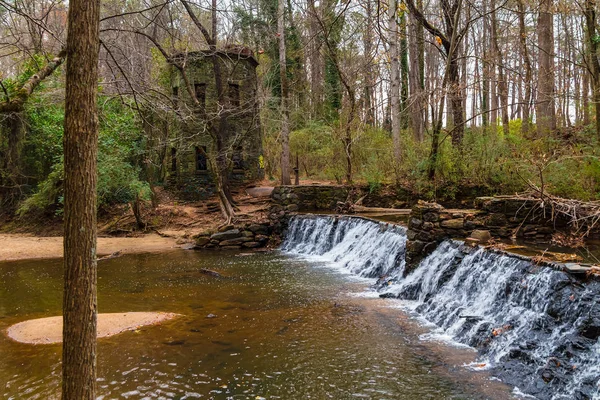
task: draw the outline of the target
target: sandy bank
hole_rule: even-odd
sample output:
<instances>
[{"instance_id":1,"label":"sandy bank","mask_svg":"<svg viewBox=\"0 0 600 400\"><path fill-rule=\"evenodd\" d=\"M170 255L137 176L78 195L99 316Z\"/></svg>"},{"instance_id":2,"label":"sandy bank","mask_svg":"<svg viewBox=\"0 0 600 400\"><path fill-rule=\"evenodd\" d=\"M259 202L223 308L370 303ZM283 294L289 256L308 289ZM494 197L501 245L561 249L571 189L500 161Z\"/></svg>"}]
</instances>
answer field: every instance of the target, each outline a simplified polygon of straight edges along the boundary
<instances>
[{"instance_id":1,"label":"sandy bank","mask_svg":"<svg viewBox=\"0 0 600 400\"><path fill-rule=\"evenodd\" d=\"M179 314L156 312L128 312L126 313L110 313L98 315L98 338L109 337L127 331L134 330L142 326L155 325L167 320L175 318ZM31 344L45 344L58 343L62 342L62 331L63 327L62 316L51 317L31 320L18 323L8 328L6 333L12 339L19 342Z\"/></svg>"},{"instance_id":2,"label":"sandy bank","mask_svg":"<svg viewBox=\"0 0 600 400\"><path fill-rule=\"evenodd\" d=\"M38 237L19 234L0 234L0 261L47 258L59 258L63 256L63 237ZM111 237L106 238L102 237L98 238L98 256L108 255L119 251L124 254L131 253L137 253L158 252L181 247L176 244L175 239L162 237L155 234L149 234L143 236L131 238Z\"/></svg>"}]
</instances>

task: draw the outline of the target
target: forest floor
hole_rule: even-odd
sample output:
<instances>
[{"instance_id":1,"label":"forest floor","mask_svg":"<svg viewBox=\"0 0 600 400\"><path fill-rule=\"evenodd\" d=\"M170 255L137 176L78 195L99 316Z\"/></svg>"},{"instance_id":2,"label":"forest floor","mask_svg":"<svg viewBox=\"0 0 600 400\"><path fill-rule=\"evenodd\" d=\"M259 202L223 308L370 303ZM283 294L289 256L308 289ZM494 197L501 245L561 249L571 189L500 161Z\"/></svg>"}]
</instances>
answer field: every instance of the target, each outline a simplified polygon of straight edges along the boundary
<instances>
[{"instance_id":1,"label":"forest floor","mask_svg":"<svg viewBox=\"0 0 600 400\"><path fill-rule=\"evenodd\" d=\"M98 220L98 257L118 253L131 253L162 252L167 250L189 246L193 241L194 236L207 231L216 231L224 221L216 198L197 202L186 202L176 198L165 190L158 190L158 207L152 207L149 201L142 206L142 217L147 225L146 229L137 229L135 217L129 205L120 205L99 213ZM63 256L62 225L62 218L45 216L34 218L26 217L0 221L0 261L48 258L59 258ZM241 189L233 193L237 206L237 223L266 220L270 199L270 194L273 188L268 182L263 182L258 186Z\"/></svg>"}]
</instances>

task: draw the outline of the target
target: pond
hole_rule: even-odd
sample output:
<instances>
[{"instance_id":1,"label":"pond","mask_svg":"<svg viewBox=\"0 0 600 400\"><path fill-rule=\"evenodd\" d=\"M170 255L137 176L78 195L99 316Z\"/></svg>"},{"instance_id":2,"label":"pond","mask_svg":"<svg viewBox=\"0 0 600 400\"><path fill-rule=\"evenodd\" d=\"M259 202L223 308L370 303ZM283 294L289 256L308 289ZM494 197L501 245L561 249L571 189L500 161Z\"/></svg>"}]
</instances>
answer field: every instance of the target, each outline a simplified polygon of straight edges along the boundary
<instances>
[{"instance_id":1,"label":"pond","mask_svg":"<svg viewBox=\"0 0 600 400\"><path fill-rule=\"evenodd\" d=\"M480 372L473 372L462 366L475 359L474 351L421 341L418 336L426 330L393 305L393 301L376 298L365 293L370 282L343 274L323 263L290 256L279 252L246 254L221 252L207 253L180 250L159 254L129 255L101 262L99 266L98 288L99 312L164 311L180 313L181 317L158 326L146 327L98 341L98 398L162 399L341 399L362 398L385 399L456 399L511 398L511 390ZM4 332L10 325L28 319L59 315L61 311L62 264L59 259L0 263L0 366L0 399L51 399L59 397L61 345L26 345L9 340ZM203 274L201 268L218 271L222 278Z\"/></svg>"}]
</instances>

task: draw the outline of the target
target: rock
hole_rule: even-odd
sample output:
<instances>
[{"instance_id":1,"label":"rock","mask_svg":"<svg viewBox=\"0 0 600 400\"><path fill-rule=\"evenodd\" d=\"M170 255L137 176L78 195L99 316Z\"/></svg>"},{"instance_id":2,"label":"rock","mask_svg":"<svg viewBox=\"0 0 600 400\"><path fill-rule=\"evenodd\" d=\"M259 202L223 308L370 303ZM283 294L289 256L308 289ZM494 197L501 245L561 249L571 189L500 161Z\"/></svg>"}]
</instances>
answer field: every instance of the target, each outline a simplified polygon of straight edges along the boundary
<instances>
[{"instance_id":1,"label":"rock","mask_svg":"<svg viewBox=\"0 0 600 400\"><path fill-rule=\"evenodd\" d=\"M261 246L261 243L257 242L247 242L242 244L242 247L247 248L256 248Z\"/></svg>"},{"instance_id":2,"label":"rock","mask_svg":"<svg viewBox=\"0 0 600 400\"><path fill-rule=\"evenodd\" d=\"M412 253L417 253L421 252L426 244L425 242L417 240L409 240L406 244L406 251Z\"/></svg>"},{"instance_id":3,"label":"rock","mask_svg":"<svg viewBox=\"0 0 600 400\"><path fill-rule=\"evenodd\" d=\"M439 219L439 214L432 212L428 212L424 214L423 215L423 220L427 222L437 222Z\"/></svg>"},{"instance_id":4,"label":"rock","mask_svg":"<svg viewBox=\"0 0 600 400\"><path fill-rule=\"evenodd\" d=\"M248 230L256 234L261 234L265 235L268 234L268 226L260 224L253 224L248 227Z\"/></svg>"},{"instance_id":5,"label":"rock","mask_svg":"<svg viewBox=\"0 0 600 400\"><path fill-rule=\"evenodd\" d=\"M211 239L209 237L203 236L205 237L200 237L196 239L196 246L199 247L203 247L209 243L210 243Z\"/></svg>"},{"instance_id":6,"label":"rock","mask_svg":"<svg viewBox=\"0 0 600 400\"><path fill-rule=\"evenodd\" d=\"M241 244L246 242L253 241L253 238L243 237L239 238L232 239L226 240L224 240L219 243L219 246L223 247L228 246L232 246L241 245Z\"/></svg>"},{"instance_id":7,"label":"rock","mask_svg":"<svg viewBox=\"0 0 600 400\"><path fill-rule=\"evenodd\" d=\"M411 218L409 222L409 229L412 228L418 228L422 225L422 221L418 219L414 218Z\"/></svg>"},{"instance_id":8,"label":"rock","mask_svg":"<svg viewBox=\"0 0 600 400\"><path fill-rule=\"evenodd\" d=\"M225 246L221 247L221 249L226 250L240 250L241 248L241 246L237 245L228 245L230 246Z\"/></svg>"},{"instance_id":9,"label":"rock","mask_svg":"<svg viewBox=\"0 0 600 400\"><path fill-rule=\"evenodd\" d=\"M469 239L476 239L481 244L485 244L489 242L492 238L492 237L491 233L487 230L475 230L470 234Z\"/></svg>"},{"instance_id":10,"label":"rock","mask_svg":"<svg viewBox=\"0 0 600 400\"><path fill-rule=\"evenodd\" d=\"M215 271L204 268L201 268L199 271L201 274L215 277L219 278L223 277L221 274Z\"/></svg>"},{"instance_id":11,"label":"rock","mask_svg":"<svg viewBox=\"0 0 600 400\"><path fill-rule=\"evenodd\" d=\"M454 219L446 220L441 222L441 227L451 229L462 229L464 225L464 219L460 218L458 219Z\"/></svg>"},{"instance_id":12,"label":"rock","mask_svg":"<svg viewBox=\"0 0 600 400\"><path fill-rule=\"evenodd\" d=\"M223 226L218 229L218 232L223 232L228 231L234 229L234 226L232 225L225 225L227 226Z\"/></svg>"},{"instance_id":13,"label":"rock","mask_svg":"<svg viewBox=\"0 0 600 400\"><path fill-rule=\"evenodd\" d=\"M498 213L495 213L488 215L486 219L486 226L503 226L507 225L508 221L508 220L505 214Z\"/></svg>"},{"instance_id":14,"label":"rock","mask_svg":"<svg viewBox=\"0 0 600 400\"><path fill-rule=\"evenodd\" d=\"M470 237L469 237L465 239L464 243L469 246L474 247L478 245L479 245L480 241L478 239Z\"/></svg>"},{"instance_id":15,"label":"rock","mask_svg":"<svg viewBox=\"0 0 600 400\"><path fill-rule=\"evenodd\" d=\"M242 235L243 237L250 238L254 237L254 233L248 230L244 231L243 230Z\"/></svg>"},{"instance_id":16,"label":"rock","mask_svg":"<svg viewBox=\"0 0 600 400\"><path fill-rule=\"evenodd\" d=\"M268 236L264 235L256 235L254 239L262 245L263 245L268 242L269 238Z\"/></svg>"},{"instance_id":17,"label":"rock","mask_svg":"<svg viewBox=\"0 0 600 400\"><path fill-rule=\"evenodd\" d=\"M210 238L210 239L219 241L237 238L241 235L239 230L237 229L232 229L226 231L213 234Z\"/></svg>"},{"instance_id":18,"label":"rock","mask_svg":"<svg viewBox=\"0 0 600 400\"><path fill-rule=\"evenodd\" d=\"M287 206L286 205L286 210L290 212L295 212L299 210L299 206L296 204L291 204Z\"/></svg>"},{"instance_id":19,"label":"rock","mask_svg":"<svg viewBox=\"0 0 600 400\"><path fill-rule=\"evenodd\" d=\"M206 318L212 319L213 318L217 318L217 315L211 313L207 315Z\"/></svg>"},{"instance_id":20,"label":"rock","mask_svg":"<svg viewBox=\"0 0 600 400\"><path fill-rule=\"evenodd\" d=\"M423 229L429 230L434 228L434 224L431 222L424 222L422 226Z\"/></svg>"}]
</instances>

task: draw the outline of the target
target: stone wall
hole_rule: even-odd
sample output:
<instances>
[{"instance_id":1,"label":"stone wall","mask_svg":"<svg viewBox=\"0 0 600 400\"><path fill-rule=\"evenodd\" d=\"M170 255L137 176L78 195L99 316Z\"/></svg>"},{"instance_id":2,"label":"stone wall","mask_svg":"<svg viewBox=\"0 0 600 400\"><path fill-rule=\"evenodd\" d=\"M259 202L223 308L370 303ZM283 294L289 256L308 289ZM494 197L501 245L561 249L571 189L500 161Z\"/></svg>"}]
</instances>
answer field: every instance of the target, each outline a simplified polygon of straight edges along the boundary
<instances>
[{"instance_id":1,"label":"stone wall","mask_svg":"<svg viewBox=\"0 0 600 400\"><path fill-rule=\"evenodd\" d=\"M548 243L552 240L552 236L556 231L569 232L570 227L568 221L562 218L552 218L552 210L543 207L540 199L526 199L501 196L497 197L478 197L474 203L475 208L467 210L457 209L447 209L436 203L420 202L413 206L409 219L407 236L406 273L410 272L421 260L432 252L442 240L449 238L469 238L470 243L478 243L480 238L486 236L494 238L506 239L515 237L527 241Z\"/></svg>"},{"instance_id":2,"label":"stone wall","mask_svg":"<svg viewBox=\"0 0 600 400\"><path fill-rule=\"evenodd\" d=\"M248 223L236 226L232 225L220 229L219 232L205 232L199 235L194 238L196 243L195 248L200 249L230 250L249 249L258 248L266 246L270 240L270 236L273 232L273 228L269 222L263 223Z\"/></svg>"},{"instance_id":3,"label":"stone wall","mask_svg":"<svg viewBox=\"0 0 600 400\"><path fill-rule=\"evenodd\" d=\"M298 186L281 186L275 187L271 195L271 206L269 212L269 217L273 224L276 232L281 233L287 227L287 223L289 216L297 212L303 212L326 211L334 212L339 202L344 203L347 201L351 189L346 186L326 185L300 185Z\"/></svg>"}]
</instances>

